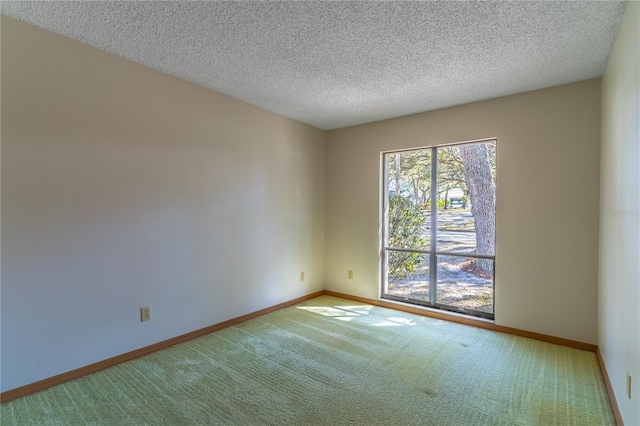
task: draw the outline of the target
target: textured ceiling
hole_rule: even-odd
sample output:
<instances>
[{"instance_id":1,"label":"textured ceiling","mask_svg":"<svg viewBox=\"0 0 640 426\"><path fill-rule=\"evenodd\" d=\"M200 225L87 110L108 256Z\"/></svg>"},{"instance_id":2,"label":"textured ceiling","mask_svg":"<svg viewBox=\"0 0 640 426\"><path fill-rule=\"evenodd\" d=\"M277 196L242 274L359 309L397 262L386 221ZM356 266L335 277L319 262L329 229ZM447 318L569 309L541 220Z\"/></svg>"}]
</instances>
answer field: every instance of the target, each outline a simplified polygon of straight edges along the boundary
<instances>
[{"instance_id":1,"label":"textured ceiling","mask_svg":"<svg viewBox=\"0 0 640 426\"><path fill-rule=\"evenodd\" d=\"M322 129L332 129L456 105L601 76L624 9L622 2L465 2L443 1L421 2L104 2L1 2L2 13L164 72Z\"/></svg>"}]
</instances>

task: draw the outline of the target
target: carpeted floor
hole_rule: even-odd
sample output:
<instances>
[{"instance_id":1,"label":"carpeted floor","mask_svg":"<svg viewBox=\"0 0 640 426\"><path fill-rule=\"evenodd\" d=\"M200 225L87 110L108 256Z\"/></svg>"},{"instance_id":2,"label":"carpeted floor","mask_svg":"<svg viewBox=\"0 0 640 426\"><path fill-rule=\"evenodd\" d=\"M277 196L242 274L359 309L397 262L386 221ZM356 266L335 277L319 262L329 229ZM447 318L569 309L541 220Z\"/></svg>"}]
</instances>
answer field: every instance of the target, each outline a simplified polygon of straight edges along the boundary
<instances>
[{"instance_id":1,"label":"carpeted floor","mask_svg":"<svg viewBox=\"0 0 640 426\"><path fill-rule=\"evenodd\" d=\"M0 406L2 425L426 425L615 425L603 380L594 353L503 334L326 296L322 296L103 371Z\"/></svg>"}]
</instances>

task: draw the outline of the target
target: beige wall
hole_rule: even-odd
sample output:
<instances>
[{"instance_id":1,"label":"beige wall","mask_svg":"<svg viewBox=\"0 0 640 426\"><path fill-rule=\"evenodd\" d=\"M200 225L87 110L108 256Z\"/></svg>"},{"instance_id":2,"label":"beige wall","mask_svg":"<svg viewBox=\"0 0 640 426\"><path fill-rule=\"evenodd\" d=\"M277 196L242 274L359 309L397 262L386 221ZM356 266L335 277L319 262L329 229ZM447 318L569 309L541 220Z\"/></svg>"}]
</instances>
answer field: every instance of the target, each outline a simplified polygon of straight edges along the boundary
<instances>
[{"instance_id":1,"label":"beige wall","mask_svg":"<svg viewBox=\"0 0 640 426\"><path fill-rule=\"evenodd\" d=\"M597 342L597 290L600 114L600 79L585 81L436 111L328 132L326 158L326 277L328 289L375 299L379 294L380 166L381 151L496 137L498 141L495 318L497 324L592 343ZM354 280L347 280L347 269L354 270Z\"/></svg>"},{"instance_id":2,"label":"beige wall","mask_svg":"<svg viewBox=\"0 0 640 426\"><path fill-rule=\"evenodd\" d=\"M71 40L2 16L2 294L2 392L324 288L324 132L135 64ZM139 323L139 307L151 306L152 321ZM299 272L306 271L306 281L299 282Z\"/></svg>"},{"instance_id":3,"label":"beige wall","mask_svg":"<svg viewBox=\"0 0 640 426\"><path fill-rule=\"evenodd\" d=\"M640 425L640 209L640 2L628 2L609 60L602 82L602 140L601 163L600 239L599 292L599 345L625 425ZM630 399L626 393L626 372L632 375L632 394Z\"/></svg>"}]
</instances>

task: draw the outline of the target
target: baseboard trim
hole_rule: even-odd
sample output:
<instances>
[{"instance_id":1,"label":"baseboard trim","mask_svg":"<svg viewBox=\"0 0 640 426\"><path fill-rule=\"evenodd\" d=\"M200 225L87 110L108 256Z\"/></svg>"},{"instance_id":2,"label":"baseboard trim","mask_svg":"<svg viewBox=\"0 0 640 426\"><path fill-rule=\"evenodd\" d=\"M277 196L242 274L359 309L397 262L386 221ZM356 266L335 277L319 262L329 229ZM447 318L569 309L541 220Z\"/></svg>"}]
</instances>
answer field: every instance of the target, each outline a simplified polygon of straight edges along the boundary
<instances>
[{"instance_id":1,"label":"baseboard trim","mask_svg":"<svg viewBox=\"0 0 640 426\"><path fill-rule=\"evenodd\" d=\"M166 340L116 356L42 380L7 391L0 393L0 403L8 402L70 381L105 369L179 344L224 328L229 327L271 312L323 295L324 289L316 292L303 296L269 307L234 318Z\"/></svg>"},{"instance_id":2,"label":"baseboard trim","mask_svg":"<svg viewBox=\"0 0 640 426\"><path fill-rule=\"evenodd\" d=\"M597 347L596 354L597 358L604 380L610 401L616 422L617 426L624 426L624 424L621 413L618 406L610 379L607 371L606 366L599 347Z\"/></svg>"},{"instance_id":3,"label":"baseboard trim","mask_svg":"<svg viewBox=\"0 0 640 426\"><path fill-rule=\"evenodd\" d=\"M524 330L498 325L490 322L437 312L418 307L409 306L404 304L366 298L328 290L325 290L324 294L332 296L397 310L429 317L476 327L485 329L534 339L551 343L593 352L597 351L597 345Z\"/></svg>"}]
</instances>

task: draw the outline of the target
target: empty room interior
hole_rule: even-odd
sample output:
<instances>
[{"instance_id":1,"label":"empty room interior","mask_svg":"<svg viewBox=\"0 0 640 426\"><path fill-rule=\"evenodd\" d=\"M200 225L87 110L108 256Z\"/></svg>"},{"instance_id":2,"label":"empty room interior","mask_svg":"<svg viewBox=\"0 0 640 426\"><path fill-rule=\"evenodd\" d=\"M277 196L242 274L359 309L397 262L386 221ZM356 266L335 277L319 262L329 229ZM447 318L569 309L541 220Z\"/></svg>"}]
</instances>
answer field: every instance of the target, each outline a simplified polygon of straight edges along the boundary
<instances>
[{"instance_id":1,"label":"empty room interior","mask_svg":"<svg viewBox=\"0 0 640 426\"><path fill-rule=\"evenodd\" d=\"M0 412L4 424L640 424L640 2L13 2L1 4L1 215Z\"/></svg>"}]
</instances>

